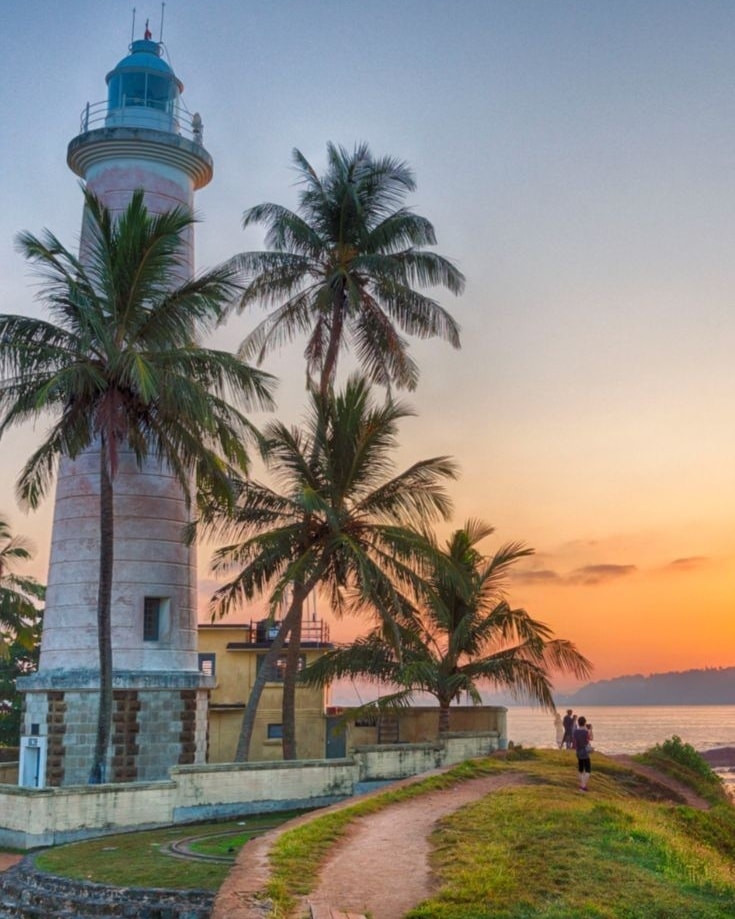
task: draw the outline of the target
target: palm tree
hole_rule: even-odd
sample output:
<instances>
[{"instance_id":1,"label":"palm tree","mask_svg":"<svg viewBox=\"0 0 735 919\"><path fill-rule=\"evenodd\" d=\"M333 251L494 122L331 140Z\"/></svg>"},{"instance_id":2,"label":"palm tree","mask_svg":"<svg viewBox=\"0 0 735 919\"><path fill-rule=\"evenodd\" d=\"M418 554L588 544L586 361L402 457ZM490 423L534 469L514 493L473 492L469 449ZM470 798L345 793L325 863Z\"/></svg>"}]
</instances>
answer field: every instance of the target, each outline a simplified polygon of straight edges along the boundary
<instances>
[{"instance_id":1,"label":"palm tree","mask_svg":"<svg viewBox=\"0 0 735 919\"><path fill-rule=\"evenodd\" d=\"M18 637L9 636L7 646L0 655L0 747L6 746L17 747L20 742L20 736L22 705L22 694L17 688L17 680L35 672L39 662L42 621L42 612L34 608L33 618L24 619L25 636L22 642Z\"/></svg>"},{"instance_id":2,"label":"palm tree","mask_svg":"<svg viewBox=\"0 0 735 919\"><path fill-rule=\"evenodd\" d=\"M252 431L247 418L227 400L234 398L246 408L256 405L271 406L269 376L253 370L232 354L198 347L196 337L217 325L238 290L233 267L220 267L173 287L182 270L181 250L194 217L181 207L157 216L147 213L142 191L137 191L118 220L90 193L86 192L84 256L77 258L46 230L40 238L26 232L18 236L18 247L41 276L40 297L52 315L49 321L17 315L0 315L0 437L13 426L50 414L53 421L48 435L23 468L16 487L20 500L33 509L48 491L60 456L72 458L98 444L100 461L100 551L97 619L100 662L99 718L90 781L100 782L110 734L112 695L111 604L114 535L113 488L120 450L129 449L141 465L149 457L170 467L188 497L195 474L225 495L230 465L242 467L248 460L243 443Z\"/></svg>"},{"instance_id":3,"label":"palm tree","mask_svg":"<svg viewBox=\"0 0 735 919\"><path fill-rule=\"evenodd\" d=\"M34 577L19 575L13 570L17 563L32 559L32 546L23 536L13 536L8 520L0 514L0 654L6 653L14 641L26 650L30 650L36 637L39 614L38 605L44 599L45 589Z\"/></svg>"},{"instance_id":4,"label":"palm tree","mask_svg":"<svg viewBox=\"0 0 735 919\"><path fill-rule=\"evenodd\" d=\"M378 628L346 648L333 650L312 663L302 675L306 683L320 686L342 676L361 676L375 683L390 684L396 689L368 708L407 705L416 692L427 692L439 701L439 733L449 731L450 706L464 691L474 704L481 704L480 686L484 681L532 700L553 711L552 671L565 671L579 678L588 677L592 666L570 641L553 638L551 627L531 617L525 610L511 607L503 592L511 566L534 551L518 543L507 543L488 559L475 546L494 530L482 522L470 520L448 540L441 563L437 564L413 618L401 617L400 640Z\"/></svg>"},{"instance_id":5,"label":"palm tree","mask_svg":"<svg viewBox=\"0 0 735 919\"><path fill-rule=\"evenodd\" d=\"M274 310L242 343L241 354L261 361L265 354L302 333L309 334L305 352L308 379L318 375L323 396L334 381L339 351L350 342L368 380L382 386L415 389L419 370L409 355L403 333L424 338L439 336L459 348L459 329L454 319L434 300L414 288L440 285L457 295L463 290L464 277L451 261L423 247L437 243L432 223L403 205L406 193L415 189L414 175L405 163L390 157L374 158L366 144L360 144L351 152L329 143L327 172L321 178L297 148L292 153L301 188L297 213L274 203L263 203L244 212L243 227L262 222L267 228L266 243L271 251L242 253L235 260L251 278L241 298L241 308L257 303Z\"/></svg>"},{"instance_id":6,"label":"palm tree","mask_svg":"<svg viewBox=\"0 0 735 919\"><path fill-rule=\"evenodd\" d=\"M214 571L238 573L213 596L212 613L220 616L242 602L267 593L273 617L287 597L288 609L256 679L243 720L236 758L246 760L255 716L266 675L289 639L283 701L283 758L295 758L295 688L305 599L318 587L326 591L335 614L366 611L386 617L388 622L402 603L402 594L419 589L415 563L431 549L415 527L448 514L451 506L441 482L455 476L454 464L444 456L420 461L394 476L391 455L397 444L397 423L412 412L392 400L379 407L373 403L369 384L363 377L353 376L341 394L311 392L310 412L303 429L291 429L276 421L264 431L264 457L281 490L250 481L243 483L233 514L207 510L201 523L216 536L232 540L213 555Z\"/></svg>"}]
</instances>

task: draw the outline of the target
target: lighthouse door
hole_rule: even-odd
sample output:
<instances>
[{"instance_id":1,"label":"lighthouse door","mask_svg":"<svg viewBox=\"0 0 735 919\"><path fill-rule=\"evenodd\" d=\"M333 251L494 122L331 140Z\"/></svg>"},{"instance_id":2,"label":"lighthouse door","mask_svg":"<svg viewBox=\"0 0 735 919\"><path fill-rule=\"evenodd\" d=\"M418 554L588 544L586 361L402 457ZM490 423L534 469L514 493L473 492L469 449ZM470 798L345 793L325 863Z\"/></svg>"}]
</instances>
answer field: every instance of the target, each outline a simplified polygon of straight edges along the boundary
<instances>
[{"instance_id":1,"label":"lighthouse door","mask_svg":"<svg viewBox=\"0 0 735 919\"><path fill-rule=\"evenodd\" d=\"M43 777L45 768L46 752L46 738L38 736L23 736L21 740L19 771L19 785L23 787L38 788L44 785Z\"/></svg>"}]
</instances>

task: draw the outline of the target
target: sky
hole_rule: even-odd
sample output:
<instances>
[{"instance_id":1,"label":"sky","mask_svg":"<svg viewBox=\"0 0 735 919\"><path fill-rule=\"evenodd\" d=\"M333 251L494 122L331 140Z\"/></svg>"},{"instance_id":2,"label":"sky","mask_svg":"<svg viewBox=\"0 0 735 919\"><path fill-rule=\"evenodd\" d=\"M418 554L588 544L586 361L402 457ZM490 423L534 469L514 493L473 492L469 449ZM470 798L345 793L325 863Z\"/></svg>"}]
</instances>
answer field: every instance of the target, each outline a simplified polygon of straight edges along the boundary
<instances>
[{"instance_id":1,"label":"sky","mask_svg":"<svg viewBox=\"0 0 735 919\"><path fill-rule=\"evenodd\" d=\"M391 154L411 164L419 184L408 203L436 226L439 252L455 260L468 279L462 297L435 292L462 327L462 351L438 341L411 344L422 373L418 391L403 397L417 413L403 424L397 469L428 456L452 454L462 476L451 488L455 514L440 534L478 517L497 528L485 550L519 539L537 551L509 586L509 598L573 642L593 661L595 680L625 674L735 665L735 427L732 420L735 385L733 118L735 7L731 2L492 0L277 0L267 2L167 0L162 37L190 110L202 113L205 145L215 160L215 179L197 195L197 263L204 269L239 251L263 248L261 228L240 229L244 209L267 200L295 207L298 193L290 153L295 146L321 171L328 141L350 147L365 140L376 155ZM85 104L106 98L105 76L128 51L134 5L113 0L5 0L0 76L0 183L0 311L37 314L33 281L13 244L17 231L51 229L72 248L78 242L82 192L64 159ZM33 573L45 580L53 501L28 516L15 505L13 482L43 427L8 433L1 444L0 511L37 545ZM304 411L302 341L269 358L266 368L280 377L278 417L296 423ZM232 318L215 343L233 348L264 314L256 311ZM136 0L136 39L148 17L155 40L161 37L161 3ZM211 586L205 550L200 553L202 617ZM331 637L342 641L366 623L335 622Z\"/></svg>"}]
</instances>

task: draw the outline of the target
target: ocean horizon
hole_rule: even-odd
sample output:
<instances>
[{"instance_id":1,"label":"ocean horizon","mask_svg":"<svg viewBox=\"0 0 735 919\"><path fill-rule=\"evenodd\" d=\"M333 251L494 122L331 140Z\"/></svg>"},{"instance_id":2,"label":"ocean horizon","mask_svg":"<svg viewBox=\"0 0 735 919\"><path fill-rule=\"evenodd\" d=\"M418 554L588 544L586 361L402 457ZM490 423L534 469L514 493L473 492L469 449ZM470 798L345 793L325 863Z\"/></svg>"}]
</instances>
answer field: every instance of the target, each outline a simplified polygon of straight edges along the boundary
<instances>
[{"instance_id":1,"label":"ocean horizon","mask_svg":"<svg viewBox=\"0 0 735 919\"><path fill-rule=\"evenodd\" d=\"M574 709L575 714L584 715L593 727L595 748L598 752L613 754L631 754L643 752L675 735L701 752L722 747L735 746L735 705L649 705L630 706L581 706ZM556 746L556 731L553 715L536 707L526 706L507 706L508 741L522 746L552 749ZM561 706L559 710L563 714L566 708Z\"/></svg>"}]
</instances>

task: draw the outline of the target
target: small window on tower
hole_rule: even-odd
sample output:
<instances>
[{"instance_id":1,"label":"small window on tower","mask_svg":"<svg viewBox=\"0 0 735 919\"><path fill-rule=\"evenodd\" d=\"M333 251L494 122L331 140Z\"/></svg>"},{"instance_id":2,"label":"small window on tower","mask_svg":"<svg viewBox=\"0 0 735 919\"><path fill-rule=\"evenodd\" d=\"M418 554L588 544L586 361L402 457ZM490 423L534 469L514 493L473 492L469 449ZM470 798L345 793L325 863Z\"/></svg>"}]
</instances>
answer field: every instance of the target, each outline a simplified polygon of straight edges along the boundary
<instances>
[{"instance_id":1,"label":"small window on tower","mask_svg":"<svg viewBox=\"0 0 735 919\"><path fill-rule=\"evenodd\" d=\"M144 604L143 629L143 637L144 641L159 641L161 630L161 617L162 607L164 602L163 598L151 597L144 597Z\"/></svg>"}]
</instances>

